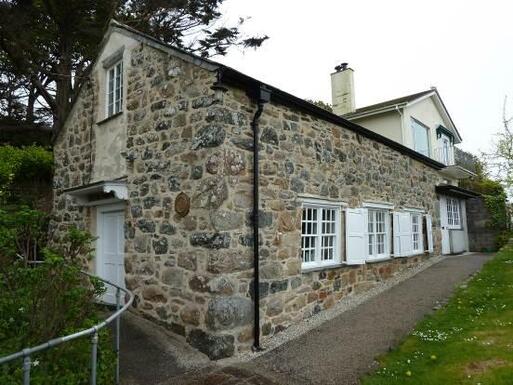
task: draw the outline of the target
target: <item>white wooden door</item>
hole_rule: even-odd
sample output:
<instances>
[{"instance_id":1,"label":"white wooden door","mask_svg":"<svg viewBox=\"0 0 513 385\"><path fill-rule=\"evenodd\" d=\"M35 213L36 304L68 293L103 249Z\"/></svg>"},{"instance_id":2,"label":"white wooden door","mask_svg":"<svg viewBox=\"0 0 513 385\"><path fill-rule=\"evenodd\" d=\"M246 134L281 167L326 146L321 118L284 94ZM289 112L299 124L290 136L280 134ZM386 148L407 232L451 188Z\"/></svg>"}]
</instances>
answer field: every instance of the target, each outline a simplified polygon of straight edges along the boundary
<instances>
[{"instance_id":1,"label":"white wooden door","mask_svg":"<svg viewBox=\"0 0 513 385\"><path fill-rule=\"evenodd\" d=\"M121 287L125 288L124 255L124 209L119 210L119 206L98 207L98 230L97 251L97 274L101 277ZM105 303L116 304L116 290L112 286L106 285L107 290L102 299Z\"/></svg>"},{"instance_id":2,"label":"white wooden door","mask_svg":"<svg viewBox=\"0 0 513 385\"><path fill-rule=\"evenodd\" d=\"M442 254L451 254L450 239L450 235L448 227L447 205L447 201L445 196L440 196L440 219L442 238Z\"/></svg>"}]
</instances>

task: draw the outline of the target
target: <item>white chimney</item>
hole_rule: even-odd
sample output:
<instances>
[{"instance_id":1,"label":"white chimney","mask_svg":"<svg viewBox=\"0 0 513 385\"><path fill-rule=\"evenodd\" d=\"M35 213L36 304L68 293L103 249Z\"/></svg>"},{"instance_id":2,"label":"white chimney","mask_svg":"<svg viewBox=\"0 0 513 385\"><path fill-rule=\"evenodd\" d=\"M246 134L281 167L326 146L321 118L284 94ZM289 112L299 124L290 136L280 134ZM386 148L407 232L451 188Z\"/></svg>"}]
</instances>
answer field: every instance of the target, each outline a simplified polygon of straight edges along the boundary
<instances>
[{"instance_id":1,"label":"white chimney","mask_svg":"<svg viewBox=\"0 0 513 385\"><path fill-rule=\"evenodd\" d=\"M343 63L335 67L336 72L331 74L332 99L333 111L335 114L341 116L355 111L354 81L353 78L353 70L349 68L347 63Z\"/></svg>"}]
</instances>

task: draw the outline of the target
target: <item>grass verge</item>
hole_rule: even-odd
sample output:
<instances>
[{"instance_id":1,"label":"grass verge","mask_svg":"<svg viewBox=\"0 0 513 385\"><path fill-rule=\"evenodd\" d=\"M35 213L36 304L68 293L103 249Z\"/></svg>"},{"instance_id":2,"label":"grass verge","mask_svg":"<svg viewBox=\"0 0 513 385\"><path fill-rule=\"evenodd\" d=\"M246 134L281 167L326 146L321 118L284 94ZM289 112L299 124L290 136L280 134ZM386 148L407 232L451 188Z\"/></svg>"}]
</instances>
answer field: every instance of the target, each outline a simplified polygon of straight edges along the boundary
<instances>
[{"instance_id":1,"label":"grass verge","mask_svg":"<svg viewBox=\"0 0 513 385\"><path fill-rule=\"evenodd\" d=\"M513 246L506 246L476 275L467 283L460 286L453 297L445 307L421 321L411 335L395 350L379 358L380 367L376 372L361 379L364 385L412 384L419 385L513 385Z\"/></svg>"}]
</instances>

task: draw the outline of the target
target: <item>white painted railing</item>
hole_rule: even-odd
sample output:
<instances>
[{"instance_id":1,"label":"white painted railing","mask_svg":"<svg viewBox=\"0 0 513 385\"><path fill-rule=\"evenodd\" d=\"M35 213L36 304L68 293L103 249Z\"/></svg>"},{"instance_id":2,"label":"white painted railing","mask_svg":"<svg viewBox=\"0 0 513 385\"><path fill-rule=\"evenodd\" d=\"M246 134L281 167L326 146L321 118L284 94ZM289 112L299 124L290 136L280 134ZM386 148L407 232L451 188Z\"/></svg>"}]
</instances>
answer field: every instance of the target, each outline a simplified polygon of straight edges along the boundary
<instances>
[{"instance_id":1,"label":"white painted railing","mask_svg":"<svg viewBox=\"0 0 513 385\"><path fill-rule=\"evenodd\" d=\"M454 146L450 145L452 146L441 147L437 147L433 149L433 158L439 162L445 164L446 166L450 166L455 164L454 151Z\"/></svg>"}]
</instances>

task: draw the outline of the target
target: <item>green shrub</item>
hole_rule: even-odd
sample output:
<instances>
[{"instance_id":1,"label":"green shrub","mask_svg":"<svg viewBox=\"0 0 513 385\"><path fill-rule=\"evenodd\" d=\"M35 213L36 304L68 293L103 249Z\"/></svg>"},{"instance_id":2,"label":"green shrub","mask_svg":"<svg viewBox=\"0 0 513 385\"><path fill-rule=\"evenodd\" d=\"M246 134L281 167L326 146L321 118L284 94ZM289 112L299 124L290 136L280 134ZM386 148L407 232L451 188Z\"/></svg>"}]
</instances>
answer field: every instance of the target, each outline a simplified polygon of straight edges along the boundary
<instances>
[{"instance_id":1,"label":"green shrub","mask_svg":"<svg viewBox=\"0 0 513 385\"><path fill-rule=\"evenodd\" d=\"M90 254L93 237L86 232L73 228L54 249L42 248L44 263L31 268L24 259L14 258L20 251L18 232L25 231L23 238L30 242L42 231L44 214L24 207L20 211L0 214L0 255L10 256L0 261L0 357L16 352L24 348L38 345L56 337L64 336L93 326L103 319L94 300L104 293L104 286L98 279L88 277L80 272L84 261ZM84 337L36 354L32 358L33 362L31 384L40 385L47 384L68 385L89 384L91 343L89 337ZM112 339L108 327L100 330L100 339L98 361L98 384L113 384L115 359L112 347ZM5 385L21 384L22 372L22 361L21 359L0 366L0 384Z\"/></svg>"},{"instance_id":2,"label":"green shrub","mask_svg":"<svg viewBox=\"0 0 513 385\"><path fill-rule=\"evenodd\" d=\"M8 209L0 209L0 266L9 264L16 259L20 259L27 263L29 261L35 260L47 242L49 218L47 214L41 211L31 209L27 206L21 206Z\"/></svg>"},{"instance_id":3,"label":"green shrub","mask_svg":"<svg viewBox=\"0 0 513 385\"><path fill-rule=\"evenodd\" d=\"M94 299L103 293L104 289L100 281L84 277L77 265L67 263L63 258L47 251L45 263L35 268L28 268L18 262L0 272L0 355L4 356L30 346L34 346L56 337L66 335L92 326L100 321ZM34 363L31 384L87 384L89 379L90 361L90 338L86 337L33 355L32 359ZM99 357L99 377L98 384L111 384L114 373L114 356L112 350L112 340L108 329L102 329L100 334ZM22 376L20 359L0 367L0 384L19 384Z\"/></svg>"},{"instance_id":4,"label":"green shrub","mask_svg":"<svg viewBox=\"0 0 513 385\"><path fill-rule=\"evenodd\" d=\"M8 145L0 146L0 197L5 199L8 194L9 190L14 183L20 183L28 181L41 180L50 180L52 175L53 161L53 156L52 152L44 148L35 145L19 148Z\"/></svg>"},{"instance_id":5,"label":"green shrub","mask_svg":"<svg viewBox=\"0 0 513 385\"><path fill-rule=\"evenodd\" d=\"M471 180L465 180L461 182L461 186L472 190L481 194L481 195L489 214L489 219L486 224L489 228L497 231L499 235L496 238L496 251L504 246L513 235L510 219L510 214L507 205L507 194L502 184L498 181L489 179L484 171L482 163L477 163L477 177Z\"/></svg>"},{"instance_id":6,"label":"green shrub","mask_svg":"<svg viewBox=\"0 0 513 385\"><path fill-rule=\"evenodd\" d=\"M505 246L509 241L509 240L513 238L513 231L509 230L505 230L498 235L496 239L496 246L497 250L498 250Z\"/></svg>"}]
</instances>

